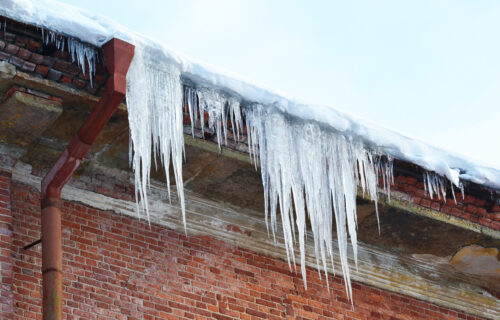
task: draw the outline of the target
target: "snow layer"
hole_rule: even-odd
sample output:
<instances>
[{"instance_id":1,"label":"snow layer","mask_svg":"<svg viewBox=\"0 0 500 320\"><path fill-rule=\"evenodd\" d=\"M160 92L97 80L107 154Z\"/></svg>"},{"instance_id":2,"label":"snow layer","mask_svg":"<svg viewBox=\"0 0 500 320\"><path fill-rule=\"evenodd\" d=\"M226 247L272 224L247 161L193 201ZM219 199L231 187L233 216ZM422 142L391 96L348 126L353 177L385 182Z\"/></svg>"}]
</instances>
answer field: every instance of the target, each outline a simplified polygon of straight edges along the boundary
<instances>
[{"instance_id":1,"label":"snow layer","mask_svg":"<svg viewBox=\"0 0 500 320\"><path fill-rule=\"evenodd\" d=\"M131 31L109 19L69 5L49 0L0 0L0 14L4 16L77 38L84 42L100 47L111 38L116 37L134 43L141 43L152 51L166 64L171 63L177 65L182 77L187 78L196 83L223 90L238 96L242 99L266 105L272 105L280 110L300 118L318 121L345 135L356 136L375 149L382 153L390 155L397 159L408 161L446 177L457 186L462 179L500 189L500 170L481 165L464 157L449 152L354 116L343 113L330 107L305 104L288 98L284 95L240 79L232 75L224 74L198 63L193 62L163 45Z\"/></svg>"},{"instance_id":2,"label":"snow layer","mask_svg":"<svg viewBox=\"0 0 500 320\"><path fill-rule=\"evenodd\" d=\"M93 69L97 55L89 44L99 47L114 36L136 45L136 52L127 76L127 100L131 139L131 162L135 175L138 210L148 213L147 192L152 164L158 157L165 170L170 187L169 167L172 163L184 219L184 198L182 178L183 134L182 108L185 101L193 122L200 118L204 130L204 114L208 114L208 129L216 132L219 145L226 143L229 124L237 138L242 130L245 117L250 155L260 166L265 195L266 221L271 220L270 230L275 238L277 230L277 212L279 208L286 250L290 265L295 263L294 243L298 238L303 278L305 285L305 230L307 217L311 225L318 268L321 264L325 272L333 265L333 223L335 218L339 254L348 296L352 296L349 267L347 261L348 235L351 241L354 258L357 265L356 196L359 187L376 204L379 175L389 196L392 177L392 157L412 162L432 172L423 174L426 188L431 197L446 198L446 178L457 187L462 187L460 179L466 179L500 189L500 171L484 167L414 139L328 107L303 104L272 91L215 71L187 59L158 43L128 31L109 20L66 5L51 1L1 0L0 14L21 21L38 26L50 35L43 40L56 42L58 47L64 46L64 42L58 42L57 33L77 38L67 41L68 49L80 66L84 66L86 60ZM183 89L183 82L187 82L191 85Z\"/></svg>"}]
</instances>

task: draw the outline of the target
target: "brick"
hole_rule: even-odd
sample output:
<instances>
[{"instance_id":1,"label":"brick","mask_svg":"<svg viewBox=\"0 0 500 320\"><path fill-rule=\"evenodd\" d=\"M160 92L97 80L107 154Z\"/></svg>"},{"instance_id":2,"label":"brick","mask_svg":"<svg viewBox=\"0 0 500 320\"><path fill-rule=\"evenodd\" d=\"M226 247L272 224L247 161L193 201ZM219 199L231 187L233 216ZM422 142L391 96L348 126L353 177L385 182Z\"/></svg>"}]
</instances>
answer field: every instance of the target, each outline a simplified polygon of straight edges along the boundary
<instances>
[{"instance_id":1,"label":"brick","mask_svg":"<svg viewBox=\"0 0 500 320\"><path fill-rule=\"evenodd\" d=\"M32 53L30 51L23 48L22 48L18 50L17 57L18 55L21 59L25 60L29 60L29 57L30 59Z\"/></svg>"},{"instance_id":2,"label":"brick","mask_svg":"<svg viewBox=\"0 0 500 320\"><path fill-rule=\"evenodd\" d=\"M47 77L50 80L57 81L61 78L62 74L61 72L53 69L49 69Z\"/></svg>"},{"instance_id":3,"label":"brick","mask_svg":"<svg viewBox=\"0 0 500 320\"><path fill-rule=\"evenodd\" d=\"M35 70L36 66L35 64L27 61L25 61L22 66L21 69L25 70L23 71L33 72Z\"/></svg>"},{"instance_id":4,"label":"brick","mask_svg":"<svg viewBox=\"0 0 500 320\"><path fill-rule=\"evenodd\" d=\"M41 49L41 43L40 41L36 41L32 39L30 39L27 44L27 48L32 51L36 52Z\"/></svg>"},{"instance_id":5,"label":"brick","mask_svg":"<svg viewBox=\"0 0 500 320\"><path fill-rule=\"evenodd\" d=\"M477 211L477 207L473 205L469 204L468 206L467 204L466 211L473 214L475 214Z\"/></svg>"},{"instance_id":6,"label":"brick","mask_svg":"<svg viewBox=\"0 0 500 320\"><path fill-rule=\"evenodd\" d=\"M434 211L435 210L439 211L441 208L441 203L436 201L434 201L431 203L431 207Z\"/></svg>"},{"instance_id":7,"label":"brick","mask_svg":"<svg viewBox=\"0 0 500 320\"><path fill-rule=\"evenodd\" d=\"M500 222L497 221L493 221L490 223L490 227L495 230L500 230Z\"/></svg>"},{"instance_id":8,"label":"brick","mask_svg":"<svg viewBox=\"0 0 500 320\"><path fill-rule=\"evenodd\" d=\"M256 317L265 319L267 318L267 314L263 312L249 308L246 308L246 313L250 314L251 315L256 316Z\"/></svg>"},{"instance_id":9,"label":"brick","mask_svg":"<svg viewBox=\"0 0 500 320\"><path fill-rule=\"evenodd\" d=\"M66 71L71 64L69 62L62 60L56 60L52 67L56 70L61 71Z\"/></svg>"},{"instance_id":10,"label":"brick","mask_svg":"<svg viewBox=\"0 0 500 320\"><path fill-rule=\"evenodd\" d=\"M491 212L493 213L489 213L486 215L489 219L497 221L500 221L500 212Z\"/></svg>"},{"instance_id":11,"label":"brick","mask_svg":"<svg viewBox=\"0 0 500 320\"><path fill-rule=\"evenodd\" d=\"M476 215L477 214L482 216L486 216L487 214L487 213L486 209L481 207L477 207Z\"/></svg>"},{"instance_id":12,"label":"brick","mask_svg":"<svg viewBox=\"0 0 500 320\"><path fill-rule=\"evenodd\" d=\"M474 202L475 205L479 207L485 206L486 202L486 200L482 199L476 198Z\"/></svg>"},{"instance_id":13,"label":"brick","mask_svg":"<svg viewBox=\"0 0 500 320\"><path fill-rule=\"evenodd\" d=\"M412 185L416 185L418 181L417 178L413 177L407 177L406 182L408 183L406 184Z\"/></svg>"},{"instance_id":14,"label":"brick","mask_svg":"<svg viewBox=\"0 0 500 320\"><path fill-rule=\"evenodd\" d=\"M446 201L446 206L454 207L456 204L455 200L451 198L447 198Z\"/></svg>"},{"instance_id":15,"label":"brick","mask_svg":"<svg viewBox=\"0 0 500 320\"><path fill-rule=\"evenodd\" d=\"M442 212L447 214L451 214L452 210L453 209L448 206L442 206L440 210Z\"/></svg>"},{"instance_id":16,"label":"brick","mask_svg":"<svg viewBox=\"0 0 500 320\"><path fill-rule=\"evenodd\" d=\"M212 313L211 315L213 319L222 320L233 320L233 318L228 316L223 315L215 313Z\"/></svg>"},{"instance_id":17,"label":"brick","mask_svg":"<svg viewBox=\"0 0 500 320\"><path fill-rule=\"evenodd\" d=\"M79 89L83 89L87 84L86 82L78 79L73 79L72 84L75 88Z\"/></svg>"},{"instance_id":18,"label":"brick","mask_svg":"<svg viewBox=\"0 0 500 320\"><path fill-rule=\"evenodd\" d=\"M66 72L74 76L78 76L79 75L81 71L80 67L76 64L72 63L74 64L69 64L67 68L66 67Z\"/></svg>"},{"instance_id":19,"label":"brick","mask_svg":"<svg viewBox=\"0 0 500 320\"><path fill-rule=\"evenodd\" d=\"M420 205L424 206L425 207L431 207L431 201L427 199L422 199L420 203Z\"/></svg>"},{"instance_id":20,"label":"brick","mask_svg":"<svg viewBox=\"0 0 500 320\"><path fill-rule=\"evenodd\" d=\"M10 57L10 55L4 52L0 52L0 60L8 61Z\"/></svg>"},{"instance_id":21,"label":"brick","mask_svg":"<svg viewBox=\"0 0 500 320\"><path fill-rule=\"evenodd\" d=\"M66 75L62 75L60 79L58 80L60 81L67 84L71 84L72 80L72 78Z\"/></svg>"},{"instance_id":22,"label":"brick","mask_svg":"<svg viewBox=\"0 0 500 320\"><path fill-rule=\"evenodd\" d=\"M491 222L491 220L487 218L479 218L479 223L482 225L489 227L489 226Z\"/></svg>"},{"instance_id":23,"label":"brick","mask_svg":"<svg viewBox=\"0 0 500 320\"><path fill-rule=\"evenodd\" d=\"M7 53L13 55L17 54L19 50L19 47L12 44L7 44L7 45L4 50Z\"/></svg>"},{"instance_id":24,"label":"brick","mask_svg":"<svg viewBox=\"0 0 500 320\"><path fill-rule=\"evenodd\" d=\"M234 270L235 273L245 275L249 277L255 277L255 274L252 272L236 268Z\"/></svg>"},{"instance_id":25,"label":"brick","mask_svg":"<svg viewBox=\"0 0 500 320\"><path fill-rule=\"evenodd\" d=\"M451 211L451 215L459 217L462 215L463 211L457 208L452 208Z\"/></svg>"},{"instance_id":26,"label":"brick","mask_svg":"<svg viewBox=\"0 0 500 320\"><path fill-rule=\"evenodd\" d=\"M44 56L36 53L33 53L30 58L30 61L38 65L43 63L44 60Z\"/></svg>"},{"instance_id":27,"label":"brick","mask_svg":"<svg viewBox=\"0 0 500 320\"><path fill-rule=\"evenodd\" d=\"M460 213L460 217L466 220L470 220L471 216L469 213L461 211L463 212Z\"/></svg>"},{"instance_id":28,"label":"brick","mask_svg":"<svg viewBox=\"0 0 500 320\"><path fill-rule=\"evenodd\" d=\"M41 65L37 65L39 66L36 66L35 71L38 75L39 74L44 77L48 77L47 76L49 72L49 68L45 66Z\"/></svg>"},{"instance_id":29,"label":"brick","mask_svg":"<svg viewBox=\"0 0 500 320\"><path fill-rule=\"evenodd\" d=\"M23 66L24 62L25 61L20 58L16 56L11 56L9 60L9 62L17 67L21 68Z\"/></svg>"},{"instance_id":30,"label":"brick","mask_svg":"<svg viewBox=\"0 0 500 320\"><path fill-rule=\"evenodd\" d=\"M17 35L15 40L15 44L21 47L25 47L29 40L29 38L25 36Z\"/></svg>"},{"instance_id":31,"label":"brick","mask_svg":"<svg viewBox=\"0 0 500 320\"><path fill-rule=\"evenodd\" d=\"M478 223L479 221L479 217L475 215L470 215L468 219L469 220L475 223Z\"/></svg>"},{"instance_id":32,"label":"brick","mask_svg":"<svg viewBox=\"0 0 500 320\"><path fill-rule=\"evenodd\" d=\"M416 196L423 198L426 196L425 191L423 188L417 187L415 193Z\"/></svg>"},{"instance_id":33,"label":"brick","mask_svg":"<svg viewBox=\"0 0 500 320\"><path fill-rule=\"evenodd\" d=\"M414 185L406 185L405 188L405 190L408 194L412 195L416 195L417 189Z\"/></svg>"},{"instance_id":34,"label":"brick","mask_svg":"<svg viewBox=\"0 0 500 320\"><path fill-rule=\"evenodd\" d=\"M52 67L54 64L56 60L54 57L45 56L44 55L42 64L48 67Z\"/></svg>"},{"instance_id":35,"label":"brick","mask_svg":"<svg viewBox=\"0 0 500 320\"><path fill-rule=\"evenodd\" d=\"M469 195L468 196L466 192L464 202L470 204L474 203L476 199L476 198Z\"/></svg>"}]
</instances>

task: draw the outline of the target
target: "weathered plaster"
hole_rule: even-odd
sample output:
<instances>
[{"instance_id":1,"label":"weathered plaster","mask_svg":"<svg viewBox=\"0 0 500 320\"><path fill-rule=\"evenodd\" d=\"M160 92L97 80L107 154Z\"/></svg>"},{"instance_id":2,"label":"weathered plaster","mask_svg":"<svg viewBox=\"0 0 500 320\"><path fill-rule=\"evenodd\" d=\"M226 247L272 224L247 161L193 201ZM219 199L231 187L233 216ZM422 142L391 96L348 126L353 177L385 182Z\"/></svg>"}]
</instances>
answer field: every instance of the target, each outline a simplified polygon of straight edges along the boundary
<instances>
[{"instance_id":1,"label":"weathered plaster","mask_svg":"<svg viewBox=\"0 0 500 320\"><path fill-rule=\"evenodd\" d=\"M17 91L12 94L4 101L0 104L0 141L4 143L25 147L37 138L62 114L63 110L60 102L39 97L26 93Z\"/></svg>"}]
</instances>

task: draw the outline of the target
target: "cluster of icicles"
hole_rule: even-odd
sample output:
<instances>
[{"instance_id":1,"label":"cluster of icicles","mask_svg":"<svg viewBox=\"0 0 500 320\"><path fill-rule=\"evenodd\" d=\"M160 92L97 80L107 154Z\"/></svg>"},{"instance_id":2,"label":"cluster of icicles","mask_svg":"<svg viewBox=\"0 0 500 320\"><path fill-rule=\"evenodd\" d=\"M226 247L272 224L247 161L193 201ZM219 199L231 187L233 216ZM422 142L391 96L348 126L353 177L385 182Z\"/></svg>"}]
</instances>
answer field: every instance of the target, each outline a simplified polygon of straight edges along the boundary
<instances>
[{"instance_id":1,"label":"cluster of icicles","mask_svg":"<svg viewBox=\"0 0 500 320\"><path fill-rule=\"evenodd\" d=\"M423 182L425 193L429 195L432 200L436 195L439 200L446 202L446 193L448 180L447 179L432 172L423 172ZM455 187L450 181L450 188L452 195L456 205L457 202L454 189ZM461 182L457 187L461 190L462 200L465 198L464 190L464 186Z\"/></svg>"},{"instance_id":2,"label":"cluster of icicles","mask_svg":"<svg viewBox=\"0 0 500 320\"><path fill-rule=\"evenodd\" d=\"M70 36L63 36L56 32L49 30L43 28L40 28L42 39L44 45L54 45L57 50L62 52L67 51L71 57L72 62L76 62L84 74L89 76L90 83L93 85L93 79L95 75L96 66L99 61L99 50L95 47ZM2 27L0 24L0 31L3 27L3 31L7 31L7 22L5 19Z\"/></svg>"},{"instance_id":3,"label":"cluster of icicles","mask_svg":"<svg viewBox=\"0 0 500 320\"><path fill-rule=\"evenodd\" d=\"M296 266L294 245L298 242L301 270L305 287L307 287L305 256L306 222L308 217L312 231L318 272L323 269L328 284L327 272L334 269L334 245L333 232L337 234L338 254L348 297L353 301L348 260L348 234L352 247L354 260L357 268L356 199L358 189L375 203L378 220L377 197L377 186L382 180L382 187L390 198L390 186L393 181L392 161L391 157L370 151L360 140L325 129L315 122L296 119L271 106L254 103L242 104L236 97L205 87L184 87L178 67L172 63L160 64L152 59L141 50L137 50L127 75L127 102L130 131L130 160L135 176L135 188L138 214L145 213L149 220L148 193L152 163L165 169L169 197L171 192L169 170L172 163L184 225L186 221L182 175L182 164L184 151L183 124L183 108L187 107L190 116L193 135L195 123L201 125L202 134L206 129L216 134L219 147L227 143L228 129L232 130L234 139L239 140L246 128L246 140L250 157L256 166L260 165L264 190L266 224L275 242L278 231L278 209L289 267ZM93 47L72 38L63 39L51 31L43 33L44 43L54 43L58 49L68 51L84 72L87 64L92 82L99 53ZM431 198L435 195L446 200L446 179L431 173L424 173L424 185Z\"/></svg>"},{"instance_id":4,"label":"cluster of icicles","mask_svg":"<svg viewBox=\"0 0 500 320\"><path fill-rule=\"evenodd\" d=\"M185 214L182 175L183 139L183 108L187 107L192 123L193 135L195 123L200 123L202 131L209 130L216 134L219 145L227 143L227 131L232 130L234 139L239 139L246 128L249 155L260 167L264 189L266 223L275 241L278 230L278 217L281 217L282 233L290 267L296 263L294 245L298 241L302 276L307 287L305 261L306 219L309 219L313 236L318 272L321 266L328 282L327 272L334 269L334 231L338 240L338 252L348 297L352 297L348 259L348 235L351 241L354 258L357 266L356 199L358 188L377 204L377 187L380 175L387 193L392 181L392 162L389 157L378 155L366 149L362 142L320 127L317 123L294 119L273 107L254 103L241 104L236 97L205 87L183 87L179 70L173 64L160 67L150 62L140 51L137 51L127 76L127 101L131 139L131 162L135 175L138 209L147 213L147 193L152 163L158 157L167 174L167 184L171 184L168 174L171 161L176 181L178 194L185 224Z\"/></svg>"},{"instance_id":5,"label":"cluster of icicles","mask_svg":"<svg viewBox=\"0 0 500 320\"><path fill-rule=\"evenodd\" d=\"M70 55L72 59L72 62L76 62L84 74L88 73L91 85L93 85L93 79L95 75L95 68L98 62L99 54L95 47L80 41L77 39L70 37L63 37L52 31L42 29L42 38L45 45L52 44L60 51L67 51ZM88 70L86 69L88 65Z\"/></svg>"}]
</instances>

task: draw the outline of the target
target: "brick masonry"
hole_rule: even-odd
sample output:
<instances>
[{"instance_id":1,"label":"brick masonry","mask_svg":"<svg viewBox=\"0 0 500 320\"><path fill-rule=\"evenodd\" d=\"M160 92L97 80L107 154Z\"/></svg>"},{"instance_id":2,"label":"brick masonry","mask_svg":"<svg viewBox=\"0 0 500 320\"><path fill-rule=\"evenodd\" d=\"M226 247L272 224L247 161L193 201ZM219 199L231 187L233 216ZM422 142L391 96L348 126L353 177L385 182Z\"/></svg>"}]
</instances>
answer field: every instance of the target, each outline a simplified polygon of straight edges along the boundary
<instances>
[{"instance_id":1,"label":"brick masonry","mask_svg":"<svg viewBox=\"0 0 500 320\"><path fill-rule=\"evenodd\" d=\"M12 287L13 275L11 254L12 242L12 219L10 198L11 196L10 190L11 186L11 172L0 168L0 253L0 308L0 319L9 319L9 316L13 314L14 306ZM0 156L0 161L4 160Z\"/></svg>"},{"instance_id":2,"label":"brick masonry","mask_svg":"<svg viewBox=\"0 0 500 320\"><path fill-rule=\"evenodd\" d=\"M102 95L107 77L107 73L103 64L98 64L96 70L96 74L91 85L88 72L84 74L78 65L72 61L71 57L67 51L55 50L52 44L47 45L42 42L41 35L41 31L32 27L9 21L6 25L6 29L0 30L0 61L6 61L16 66L18 70L38 77L48 79L79 90L83 90L94 95Z\"/></svg>"},{"instance_id":3,"label":"brick masonry","mask_svg":"<svg viewBox=\"0 0 500 320\"><path fill-rule=\"evenodd\" d=\"M65 201L63 207L64 311L65 319L323 319L480 319L470 315L358 283L353 283L354 309L347 300L342 278L329 276L330 292L314 270L308 270L308 290L304 289L300 275L289 270L286 262L234 246L207 236L189 236L135 219ZM32 188L16 182L9 185L9 177L2 180L3 189L10 189L13 235L9 244L9 236L4 246L9 246L12 266L12 299L2 299L3 306L15 313L8 316L4 313L2 318L41 319L41 300L40 245L24 252L21 247L40 238L40 195Z\"/></svg>"},{"instance_id":4,"label":"brick masonry","mask_svg":"<svg viewBox=\"0 0 500 320\"><path fill-rule=\"evenodd\" d=\"M425 193L424 188L423 181L411 176L399 175L394 177L394 183L390 189L399 191L411 196L411 201L416 204L428 208L453 216L482 225L495 230L500 230L500 205L490 199L481 199L467 194L467 189L464 198L458 189L455 189L456 203L448 191L446 200L440 199L435 195L432 200L429 195Z\"/></svg>"}]
</instances>

